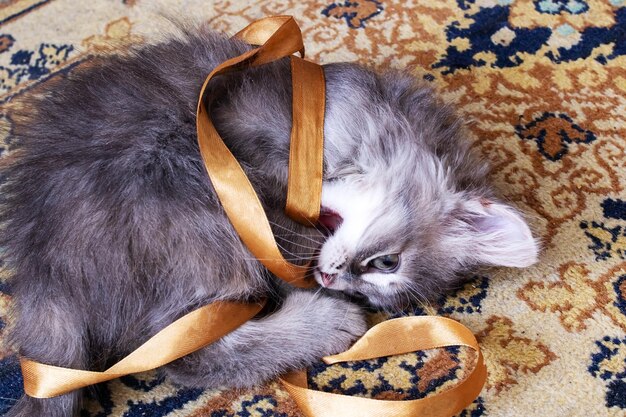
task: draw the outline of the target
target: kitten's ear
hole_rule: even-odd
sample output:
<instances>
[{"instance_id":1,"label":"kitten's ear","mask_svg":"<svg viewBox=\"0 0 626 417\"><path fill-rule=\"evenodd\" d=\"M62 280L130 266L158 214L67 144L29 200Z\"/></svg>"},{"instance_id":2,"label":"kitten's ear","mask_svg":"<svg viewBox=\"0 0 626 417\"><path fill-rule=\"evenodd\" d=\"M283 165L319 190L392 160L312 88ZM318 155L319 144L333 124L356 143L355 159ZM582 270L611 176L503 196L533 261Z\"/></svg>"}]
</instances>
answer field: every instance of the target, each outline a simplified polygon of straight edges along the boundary
<instances>
[{"instance_id":1,"label":"kitten's ear","mask_svg":"<svg viewBox=\"0 0 626 417\"><path fill-rule=\"evenodd\" d=\"M471 252L466 254L478 263L511 267L526 267L536 263L539 249L537 241L533 237L528 226L520 214L511 207L504 204L481 199L464 202L458 218L467 225L470 235L468 248Z\"/></svg>"}]
</instances>

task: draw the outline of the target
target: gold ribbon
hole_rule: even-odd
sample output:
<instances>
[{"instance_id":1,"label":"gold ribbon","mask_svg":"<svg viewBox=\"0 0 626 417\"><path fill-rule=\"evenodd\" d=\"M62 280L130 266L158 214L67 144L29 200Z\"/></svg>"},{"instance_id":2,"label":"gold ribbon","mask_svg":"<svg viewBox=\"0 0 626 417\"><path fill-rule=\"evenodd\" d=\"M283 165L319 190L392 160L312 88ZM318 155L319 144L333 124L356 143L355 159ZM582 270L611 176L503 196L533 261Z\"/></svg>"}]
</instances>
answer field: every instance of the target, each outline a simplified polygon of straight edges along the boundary
<instances>
[{"instance_id":1,"label":"gold ribbon","mask_svg":"<svg viewBox=\"0 0 626 417\"><path fill-rule=\"evenodd\" d=\"M286 261L279 250L260 200L240 165L220 137L209 116L203 98L206 88L214 76L238 69L254 67L278 60L299 51L303 54L304 50L300 29L292 17L276 16L257 21L237 34L254 44L264 40L261 46L222 63L209 74L202 87L197 109L197 128L200 151L213 186L229 219L242 240L255 257L272 273L295 286L302 287L312 287L317 284L307 275L309 266L300 266ZM319 210L319 198L321 194L322 162L322 138L314 136L323 128L325 94L323 73L318 65L308 63L292 57L292 79L295 94L293 114L296 121L292 128L292 138L304 139L302 143L290 149L290 167L289 186L295 186L289 193L287 213L297 212L297 219L316 221ZM306 144L318 146L309 157L306 153ZM310 182L305 181L310 169L314 174L314 180ZM306 203L318 203L317 208L309 209ZM304 88L313 98L305 99ZM318 123L318 127L310 127L308 123ZM309 195L318 195L317 199L311 199ZM296 175L305 179L293 179ZM303 85L309 83L308 88Z\"/></svg>"},{"instance_id":2,"label":"gold ribbon","mask_svg":"<svg viewBox=\"0 0 626 417\"><path fill-rule=\"evenodd\" d=\"M20 360L24 383L24 390L27 395L38 398L48 398L60 395L86 386L103 382L133 373L144 372L164 365L202 348L226 335L256 315L262 308L265 302L259 304L218 301L195 310L177 320L159 332L119 362L103 372L97 372L58 367L40 363L24 358Z\"/></svg>"},{"instance_id":3,"label":"gold ribbon","mask_svg":"<svg viewBox=\"0 0 626 417\"><path fill-rule=\"evenodd\" d=\"M402 401L390 401L348 396L307 389L306 371L296 371L282 377L281 382L306 416L311 417L419 417L435 417L452 416L467 407L479 395L486 380L486 368L476 339L468 329L456 321L442 317L428 316L416 316L388 320L373 327L348 350L340 354L323 358L324 362L331 364L342 362L365 360L429 349L451 346L467 346L477 352L476 364L465 379L450 389L421 399Z\"/></svg>"},{"instance_id":4,"label":"gold ribbon","mask_svg":"<svg viewBox=\"0 0 626 417\"><path fill-rule=\"evenodd\" d=\"M291 60L293 95L293 124L290 145L288 188L286 207L286 213L292 218L307 226L315 225L320 215L322 183L323 179L323 135L325 104L325 86L324 73L321 66L292 56Z\"/></svg>"},{"instance_id":5,"label":"gold ribbon","mask_svg":"<svg viewBox=\"0 0 626 417\"><path fill-rule=\"evenodd\" d=\"M249 43L260 46L221 64L210 73L202 87L197 109L197 127L199 148L211 181L227 215L246 246L275 275L296 286L310 287L316 284L306 277L307 266L294 265L285 260L279 250L259 199L243 170L220 137L211 121L203 99L208 83L216 75L269 63L287 56L291 56L293 95L293 122L290 152L288 192L286 212L296 220L305 224L314 223L319 215L323 166L323 129L325 86L322 67L291 55L298 52L304 55L304 48L299 27L290 16L276 16L254 22L236 35ZM385 401L308 390L305 371L297 371L284 376L281 381L305 414L310 417L415 416L448 416L462 410L478 396L486 379L486 369L476 340L469 330L455 321L439 317L405 317L384 322L372 328L347 351L324 359L328 363L363 360L426 349L457 345L466 345L477 352L475 367L464 380L451 389L419 400L403 401ZM264 305L220 301L202 307L182 317L158 333L122 360L104 372L93 372L52 366L21 358L25 394L40 398L48 398L125 375L157 368L208 345L236 328L257 314Z\"/></svg>"}]
</instances>

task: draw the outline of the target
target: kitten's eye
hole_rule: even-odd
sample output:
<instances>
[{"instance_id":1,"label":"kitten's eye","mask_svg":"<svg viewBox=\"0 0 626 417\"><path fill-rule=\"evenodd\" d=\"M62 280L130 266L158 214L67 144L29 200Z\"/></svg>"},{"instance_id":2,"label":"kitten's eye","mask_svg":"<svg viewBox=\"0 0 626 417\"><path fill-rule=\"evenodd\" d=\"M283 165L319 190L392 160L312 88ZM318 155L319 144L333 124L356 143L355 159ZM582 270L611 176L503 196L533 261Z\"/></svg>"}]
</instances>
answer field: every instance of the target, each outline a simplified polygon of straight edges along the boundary
<instances>
[{"instance_id":1,"label":"kitten's eye","mask_svg":"<svg viewBox=\"0 0 626 417\"><path fill-rule=\"evenodd\" d=\"M369 262L367 265L383 272L393 272L399 267L400 258L398 254L387 254L389 255L384 255L374 259Z\"/></svg>"}]
</instances>

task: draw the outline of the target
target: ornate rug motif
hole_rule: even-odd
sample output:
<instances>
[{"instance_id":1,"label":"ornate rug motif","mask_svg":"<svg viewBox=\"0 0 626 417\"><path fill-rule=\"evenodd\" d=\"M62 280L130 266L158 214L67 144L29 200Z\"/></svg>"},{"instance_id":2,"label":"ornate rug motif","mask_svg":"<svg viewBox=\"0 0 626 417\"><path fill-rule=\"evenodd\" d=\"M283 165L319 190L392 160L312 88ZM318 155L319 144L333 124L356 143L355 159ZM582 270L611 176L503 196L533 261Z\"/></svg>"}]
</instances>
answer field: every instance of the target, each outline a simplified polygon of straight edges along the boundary
<instances>
[{"instance_id":1,"label":"ornate rug motif","mask_svg":"<svg viewBox=\"0 0 626 417\"><path fill-rule=\"evenodd\" d=\"M465 117L474 145L493 165L493 179L503 197L525 210L544 247L539 264L527 270L497 269L485 270L457 292L407 314L439 314L459 320L478 335L489 370L487 385L475 403L460 415L467 417L494 416L626 416L626 0L408 0L294 1L186 1L183 6L172 0L150 2L143 0L1 0L0 15L0 156L11 153L11 105L14 97L35 92L98 54L114 53L132 44L158 40L169 27L159 13L205 20L218 30L233 33L260 16L292 13L301 24L309 56L319 62L355 61L379 68L405 68L434 88ZM155 372L122 378L102 385L99 399L88 400L83 417L137 416L226 417L301 416L297 409L276 381L249 391L189 389L172 385ZM317 363L309 372L310 385L321 390L385 399L416 399L450 387L466 373L471 353L462 348L450 348L332 366ZM0 283L0 415L21 395L21 379L15 357L1 338L10 322L10 295ZM372 322L385 318L372 313Z\"/></svg>"}]
</instances>

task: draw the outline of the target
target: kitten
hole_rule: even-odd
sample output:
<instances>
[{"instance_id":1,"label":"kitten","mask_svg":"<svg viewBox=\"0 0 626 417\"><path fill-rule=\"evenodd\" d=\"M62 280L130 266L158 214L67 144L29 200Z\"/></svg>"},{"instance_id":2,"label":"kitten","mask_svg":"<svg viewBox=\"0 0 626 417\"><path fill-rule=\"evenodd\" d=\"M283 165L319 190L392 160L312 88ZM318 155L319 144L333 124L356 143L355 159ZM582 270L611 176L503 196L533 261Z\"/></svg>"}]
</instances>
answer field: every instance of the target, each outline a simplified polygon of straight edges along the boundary
<instances>
[{"instance_id":1,"label":"kitten","mask_svg":"<svg viewBox=\"0 0 626 417\"><path fill-rule=\"evenodd\" d=\"M143 47L126 56L103 57L54 84L42 97L27 102L26 113L14 116L19 149L3 169L0 247L13 274L10 284L15 303L15 326L9 337L23 356L48 364L83 369L104 370L168 324L193 309L216 300L255 300L266 295L282 299L276 311L248 322L218 342L162 368L174 382L199 387L251 387L293 368L305 367L322 356L345 350L367 327L360 307L326 290L309 291L286 288L249 254L223 213L201 161L196 143L195 104L204 77L219 63L248 49L247 45L204 29L157 45ZM323 287L364 297L378 307L397 308L407 299L431 297L455 285L461 272L480 264L527 266L535 261L537 248L526 224L513 209L495 200L486 180L487 166L472 154L454 112L437 101L432 92L401 73L376 74L355 64L326 64L327 98L322 224L329 236L291 221L284 213L291 114L291 85L287 60L260 68L217 78L210 86L207 97L216 127L243 167L257 191L287 257L299 260L316 255L314 276ZM80 393L76 392L43 401L24 396L10 412L9 416L75 416L80 407Z\"/></svg>"}]
</instances>

